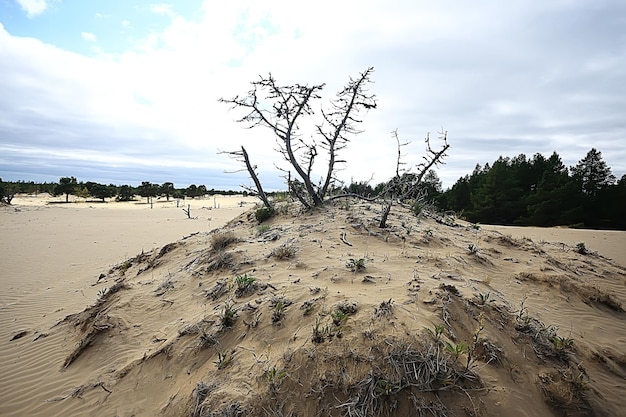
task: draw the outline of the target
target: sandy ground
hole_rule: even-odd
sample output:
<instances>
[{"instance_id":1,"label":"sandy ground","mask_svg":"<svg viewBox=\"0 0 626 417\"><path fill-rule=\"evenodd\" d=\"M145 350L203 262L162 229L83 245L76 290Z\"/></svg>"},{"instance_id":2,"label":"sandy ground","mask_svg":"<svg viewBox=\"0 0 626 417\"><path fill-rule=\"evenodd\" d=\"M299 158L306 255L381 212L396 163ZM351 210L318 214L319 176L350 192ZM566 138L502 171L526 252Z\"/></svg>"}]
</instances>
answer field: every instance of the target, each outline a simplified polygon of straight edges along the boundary
<instances>
[{"instance_id":1,"label":"sandy ground","mask_svg":"<svg viewBox=\"0 0 626 417\"><path fill-rule=\"evenodd\" d=\"M219 265L223 253L212 250L214 230L253 207L254 199L224 197L188 201L193 219L188 219L176 202L97 203L75 200L70 204L48 204L40 197L17 196L12 207L0 207L0 251L2 255L0 305L0 416L98 415L207 415L220 407L246 407L246 402L271 398L255 415L307 415L287 400L286 392L317 392L316 407L334 410L332 416L356 412L358 406L349 404L348 388L364 386L334 379L333 361L381 349L373 341L418 334L438 323L446 323L445 340L471 342L479 317L486 321L484 335L501 353L498 369L485 360L474 369L484 386L490 394L477 400L465 392L456 406L474 408L478 415L560 415L564 405L550 406L549 393L577 386L567 377L576 369L597 396L569 401L579 410L596 409L602 397L604 415L618 415L626 406L626 400L617 394L626 388L626 329L623 313L605 306L626 303L626 232L500 227L451 227L428 219L418 223L405 213L393 215L390 229L377 231L366 219L376 216L371 207L362 205L302 215L287 212L270 222L261 236L253 217L244 216L224 229L238 238L224 267ZM557 362L538 345L522 346L528 334L503 325L521 305L533 320L560 328L559 335L574 342L573 360ZM318 319L328 324L337 305L346 305L349 326L330 342L312 342L311 330ZM235 274L249 274L265 284L250 294L210 292L229 279L231 292ZM231 301L237 305L241 316L231 332L219 326L220 316ZM228 373L219 373L220 356L232 350L237 353ZM448 397L427 395L418 400L435 410ZM480 312L475 294L490 295L494 308ZM346 391L343 404L334 404L323 390ZM269 382L267 370L283 369L288 377ZM352 271L345 266L362 258L367 266L363 271ZM573 245L583 241L593 255L576 254ZM306 378L313 375L327 386L313 386ZM116 284L123 284L119 293L102 295ZM293 248L283 259L276 254L282 247ZM466 253L470 243L481 249L477 254ZM364 370L355 365L354 380ZM401 399L397 410L407 409ZM376 394L371 403L381 405ZM179 242L161 251L167 243Z\"/></svg>"}]
</instances>

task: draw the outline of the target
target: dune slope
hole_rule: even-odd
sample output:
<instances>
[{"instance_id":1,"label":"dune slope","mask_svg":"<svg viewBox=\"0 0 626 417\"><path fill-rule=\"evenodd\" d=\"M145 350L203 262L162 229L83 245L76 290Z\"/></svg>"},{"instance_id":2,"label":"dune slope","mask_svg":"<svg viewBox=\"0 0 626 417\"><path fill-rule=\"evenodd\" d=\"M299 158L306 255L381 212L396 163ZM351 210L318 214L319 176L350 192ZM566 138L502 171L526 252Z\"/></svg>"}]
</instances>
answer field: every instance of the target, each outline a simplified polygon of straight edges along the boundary
<instances>
[{"instance_id":1,"label":"dune slope","mask_svg":"<svg viewBox=\"0 0 626 417\"><path fill-rule=\"evenodd\" d=\"M35 344L49 352L50 373L62 375L63 384L56 384L53 376L36 389L46 391L46 401L32 403L24 413L33 415L202 416L355 416L418 415L535 416L539 415L618 416L626 406L624 393L626 374L625 268L595 253L579 253L576 247L513 237L458 222L452 218L418 218L400 207L394 207L386 229L378 229L379 207L355 202L340 202L305 214L285 204L274 218L259 226L250 210L217 230L193 235L129 259L111 268L99 282L96 296L86 309L67 315L41 336L18 337L10 343Z\"/></svg>"}]
</instances>

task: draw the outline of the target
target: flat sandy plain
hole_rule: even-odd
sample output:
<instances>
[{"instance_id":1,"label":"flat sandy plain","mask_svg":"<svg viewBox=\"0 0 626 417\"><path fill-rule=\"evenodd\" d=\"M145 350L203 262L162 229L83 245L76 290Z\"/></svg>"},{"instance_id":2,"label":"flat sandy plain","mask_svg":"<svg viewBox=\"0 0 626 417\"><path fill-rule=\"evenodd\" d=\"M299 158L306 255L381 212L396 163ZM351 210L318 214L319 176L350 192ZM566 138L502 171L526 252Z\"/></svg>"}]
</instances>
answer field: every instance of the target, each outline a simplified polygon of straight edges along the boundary
<instances>
[{"instance_id":1,"label":"flat sandy plain","mask_svg":"<svg viewBox=\"0 0 626 417\"><path fill-rule=\"evenodd\" d=\"M194 387L213 372L216 349L203 359L205 365L187 364L182 327L209 315L207 302L190 303L187 309L176 310L198 294L198 286L211 287L216 281L204 272L192 272L193 279L202 279L186 290L180 274L193 268L193 256L211 246L211 232L255 206L254 198L216 196L200 200L115 203L88 202L72 197L70 204L59 204L60 198L36 196L16 196L11 206L0 207L0 352L0 416L103 415L180 415L190 409L198 415L205 415ZM394 299L398 305L406 296L406 277L396 283L391 277L413 275L420 295L431 299L447 276L469 300L475 292L497 294L495 302L511 308L526 298L529 312L542 321L566 330L585 357L599 357L612 372L609 377L597 371L602 365L585 363L592 382L606 402L605 415L614 415L626 407L625 390L626 367L624 358L626 337L623 312L602 318L583 310L586 303L572 304L570 291L562 287L553 294L549 280L561 273L559 268L583 277L584 285L610 292L618 303L625 304L626 232L489 226L484 224L479 231L466 227L463 232L434 223L420 223L412 229L402 222L392 228L412 230L410 239L377 236L363 219L370 216L370 207L355 206L345 220L335 221L343 212L299 216L268 224L281 235L280 243L292 242L297 249L297 261L267 263L279 244L269 239L256 240L257 227L246 217L229 229L247 245L237 271L258 274L282 294L307 305L294 286L323 287L329 295L328 304L358 298L359 314L369 307L380 313L381 300ZM529 404L551 388L540 381L552 377L535 364L525 363L517 371L519 380L526 378L536 394L516 391L497 379L494 372L480 376L497 387L479 415L541 415L554 409ZM136 292L131 299L106 307L107 316L118 321L104 323L108 335L101 343L90 339L90 347L69 366L62 366L76 345L81 343L81 332L69 325L75 314L92 307L100 292L120 279ZM282 348L297 349L291 344L304 326L297 320L285 320L279 332L294 335L284 347L278 335L240 344L232 375L257 367L261 376L270 362L279 364ZM132 270L140 278L115 278L114 267L141 254L153 256L165 245L179 241L185 252L164 255L161 265L145 272ZM246 371L240 379L220 382L223 392L235 393L228 399L244 405L245 392L257 393L262 382L249 383L251 371ZM171 343L168 351L180 352L180 365L160 375L163 365L138 364L164 343ZM142 300L157 291L151 287L171 279L177 291L160 300L159 309ZM346 261L363 257L367 263L367 279L345 269ZM415 325L418 330L437 322L437 313L423 307ZM467 242L479 245L485 254L477 263L463 252ZM574 254L573 246L582 241L594 256L590 263ZM495 239L518 242L488 249ZM413 239L421 226L432 238ZM417 302L417 295L402 302L403 307ZM318 407L340 407L320 400ZM182 211L190 203L192 220ZM266 313L268 331L276 328ZM114 333L130 333L117 342ZM287 377L283 391L296 381ZM167 385L157 391L152 381ZM529 281L537 286L519 289ZM591 281L599 277L607 280L597 284ZM425 266L419 275L415 264ZM260 294L257 302L260 306L265 301ZM259 365L263 350L267 359ZM295 317L298 307L289 307ZM507 351L510 360L518 356ZM547 262L541 252L550 254ZM305 344L311 339L299 336Z\"/></svg>"}]
</instances>

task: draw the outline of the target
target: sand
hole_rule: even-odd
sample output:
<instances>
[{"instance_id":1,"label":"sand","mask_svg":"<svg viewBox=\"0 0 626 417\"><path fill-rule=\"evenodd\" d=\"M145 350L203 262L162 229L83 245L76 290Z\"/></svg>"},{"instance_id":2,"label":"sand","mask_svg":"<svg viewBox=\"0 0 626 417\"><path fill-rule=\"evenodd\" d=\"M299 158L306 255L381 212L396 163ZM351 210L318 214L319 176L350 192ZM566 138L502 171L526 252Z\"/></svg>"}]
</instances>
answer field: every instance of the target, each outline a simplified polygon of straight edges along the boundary
<instances>
[{"instance_id":1,"label":"sand","mask_svg":"<svg viewBox=\"0 0 626 417\"><path fill-rule=\"evenodd\" d=\"M626 232L481 226L478 230L456 219L418 219L395 207L386 230L376 228L377 207L352 202L302 214L293 203L261 231L253 216L254 199L220 197L190 201L192 219L188 219L176 202L94 203L74 198L70 204L45 204L60 198L17 196L10 207L0 207L0 250L2 254L0 306L0 348L3 354L0 376L0 416L92 415L96 416L211 415L319 415L346 415L394 409L397 416L422 407L433 415L473 412L477 415L618 415L624 408L626 326L622 307L626 305ZM447 352L452 381L445 386L416 387L411 378L392 379L393 364L414 365L420 349L445 343L468 342L476 359L464 368L469 352L460 353L457 364ZM436 324L446 328L435 344L427 334ZM236 285L236 275L256 278L246 290ZM218 237L235 237L223 250L212 249ZM231 326L222 321L228 308L238 311ZM571 344L558 350L550 340L554 335ZM592 252L584 256L574 251L580 241ZM468 245L479 249L471 254Z\"/></svg>"}]
</instances>

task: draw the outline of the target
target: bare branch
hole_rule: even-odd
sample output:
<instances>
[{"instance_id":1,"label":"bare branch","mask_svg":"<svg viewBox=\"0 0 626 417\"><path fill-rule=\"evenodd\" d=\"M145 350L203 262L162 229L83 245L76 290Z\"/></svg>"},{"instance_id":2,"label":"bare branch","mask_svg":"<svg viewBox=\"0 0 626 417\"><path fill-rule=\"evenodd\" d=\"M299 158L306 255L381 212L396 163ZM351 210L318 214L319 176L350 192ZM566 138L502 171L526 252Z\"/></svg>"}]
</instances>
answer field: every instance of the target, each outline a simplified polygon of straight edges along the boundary
<instances>
[{"instance_id":1,"label":"bare branch","mask_svg":"<svg viewBox=\"0 0 626 417\"><path fill-rule=\"evenodd\" d=\"M361 109L367 110L376 108L376 103L375 96L367 93L365 87L367 83L371 82L370 77L374 70L372 66L365 71L355 80L351 79L347 86L337 94L337 98L332 102L330 111L322 113L325 123L329 127L317 126L317 131L323 138L323 142L328 152L329 159L325 181L320 191L320 195L323 200L332 181L335 168L337 151L343 148L348 141L347 134L356 134L360 132L355 125L362 121L356 117Z\"/></svg>"},{"instance_id":2,"label":"bare branch","mask_svg":"<svg viewBox=\"0 0 626 417\"><path fill-rule=\"evenodd\" d=\"M248 154L245 148L242 146L240 151L224 151L218 152L222 154L226 154L235 159L239 161L244 163L247 170L256 187L256 195L260 198L263 203L268 209L273 210L273 207L270 202L262 187L261 183L256 172L256 166L252 166L250 162ZM244 170L240 170L239 172Z\"/></svg>"}]
</instances>

